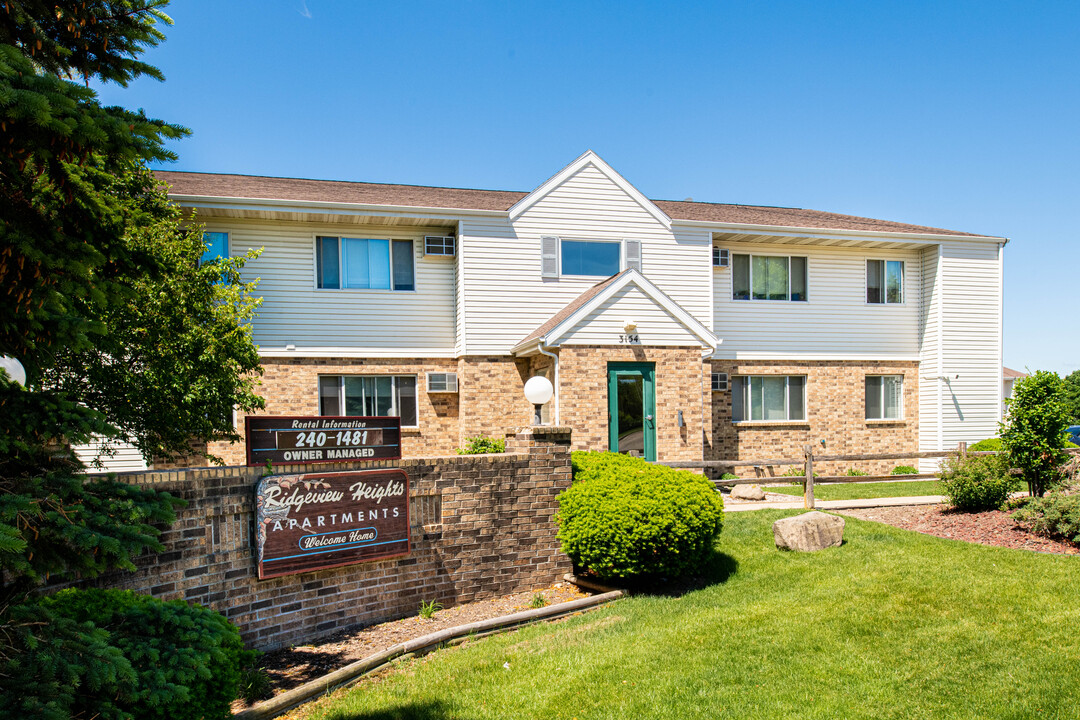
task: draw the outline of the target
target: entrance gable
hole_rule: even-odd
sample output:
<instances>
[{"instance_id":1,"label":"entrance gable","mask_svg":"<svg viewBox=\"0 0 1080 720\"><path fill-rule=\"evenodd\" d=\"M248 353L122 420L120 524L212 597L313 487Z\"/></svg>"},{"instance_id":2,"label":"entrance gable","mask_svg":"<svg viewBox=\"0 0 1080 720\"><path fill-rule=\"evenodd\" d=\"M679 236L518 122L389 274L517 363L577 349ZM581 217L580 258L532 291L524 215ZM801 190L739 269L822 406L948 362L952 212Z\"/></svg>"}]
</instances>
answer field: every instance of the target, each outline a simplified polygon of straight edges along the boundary
<instances>
[{"instance_id":1,"label":"entrance gable","mask_svg":"<svg viewBox=\"0 0 1080 720\"><path fill-rule=\"evenodd\" d=\"M629 269L589 289L516 346L512 352L519 355L534 353L540 346L557 347L565 344L582 345L621 345L690 346L714 349L721 341L702 324L636 270Z\"/></svg>"}]
</instances>

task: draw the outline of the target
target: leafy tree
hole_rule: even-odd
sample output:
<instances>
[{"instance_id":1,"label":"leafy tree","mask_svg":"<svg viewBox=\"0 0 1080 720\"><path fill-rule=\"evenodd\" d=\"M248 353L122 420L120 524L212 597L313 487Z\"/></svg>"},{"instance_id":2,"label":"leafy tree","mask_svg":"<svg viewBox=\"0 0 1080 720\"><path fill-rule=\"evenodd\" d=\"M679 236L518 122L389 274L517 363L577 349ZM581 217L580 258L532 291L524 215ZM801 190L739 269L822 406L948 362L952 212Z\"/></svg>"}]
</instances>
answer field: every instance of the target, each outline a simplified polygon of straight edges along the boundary
<instances>
[{"instance_id":1,"label":"leafy tree","mask_svg":"<svg viewBox=\"0 0 1080 720\"><path fill-rule=\"evenodd\" d=\"M1001 427L1001 440L1003 448L1008 454L1011 466L1021 469L1032 496L1040 496L1058 480L1060 466L1068 458L1064 452L1064 431L1068 424L1063 381L1055 372L1038 371L1017 381L1011 398L1005 399L1009 410L1006 420Z\"/></svg>"},{"instance_id":2,"label":"leafy tree","mask_svg":"<svg viewBox=\"0 0 1080 720\"><path fill-rule=\"evenodd\" d=\"M46 577L90 577L112 569L132 569L135 555L159 549L157 524L172 520L177 500L169 495L104 479L88 481L69 447L100 435L133 441L146 455L188 452L190 441L233 438L232 412L262 406L254 390L259 364L247 323L257 306L239 275L245 258L199 265L204 248L198 227L186 227L145 163L175 159L164 143L188 134L184 128L117 107L102 107L88 82L91 77L124 85L140 75L162 79L161 73L138 56L164 39L158 25L172 23L162 11L168 0L1 0L0 5L0 283L0 354L20 359L28 374L25 389L0 375L0 716L16 698L40 698L30 716L66 718L73 686L88 691L107 686L102 677L124 673L100 629L55 617L31 593Z\"/></svg>"},{"instance_id":3,"label":"leafy tree","mask_svg":"<svg viewBox=\"0 0 1080 720\"><path fill-rule=\"evenodd\" d=\"M1075 370L1063 379L1064 398L1069 424L1080 424L1080 370Z\"/></svg>"}]
</instances>

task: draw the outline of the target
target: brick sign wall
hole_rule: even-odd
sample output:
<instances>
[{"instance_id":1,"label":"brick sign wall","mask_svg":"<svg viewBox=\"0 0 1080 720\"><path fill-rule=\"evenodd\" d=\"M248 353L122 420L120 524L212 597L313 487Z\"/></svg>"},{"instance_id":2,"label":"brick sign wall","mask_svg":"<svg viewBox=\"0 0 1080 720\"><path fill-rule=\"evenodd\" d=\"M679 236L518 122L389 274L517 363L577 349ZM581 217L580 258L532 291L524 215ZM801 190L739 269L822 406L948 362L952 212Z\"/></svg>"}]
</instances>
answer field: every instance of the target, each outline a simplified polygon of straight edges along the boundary
<instances>
[{"instance_id":1,"label":"brick sign wall","mask_svg":"<svg viewBox=\"0 0 1080 720\"><path fill-rule=\"evenodd\" d=\"M136 573L112 573L93 584L137 590L165 599L181 598L214 608L236 623L249 645L264 650L306 642L341 628L415 614L421 600L436 600L445 606L528 589L554 581L570 569L569 560L558 549L553 521L557 494L570 485L570 431L566 428L538 428L508 439L507 453L499 455L437 457L335 465L281 466L277 472L295 473L399 467L409 475L412 549L407 556L338 568L258 580L252 537L254 525L254 489L263 472L261 468L232 467L121 474L121 481L154 486L185 498L189 505L178 512L178 520L162 535L165 551L139 560Z\"/></svg>"}]
</instances>

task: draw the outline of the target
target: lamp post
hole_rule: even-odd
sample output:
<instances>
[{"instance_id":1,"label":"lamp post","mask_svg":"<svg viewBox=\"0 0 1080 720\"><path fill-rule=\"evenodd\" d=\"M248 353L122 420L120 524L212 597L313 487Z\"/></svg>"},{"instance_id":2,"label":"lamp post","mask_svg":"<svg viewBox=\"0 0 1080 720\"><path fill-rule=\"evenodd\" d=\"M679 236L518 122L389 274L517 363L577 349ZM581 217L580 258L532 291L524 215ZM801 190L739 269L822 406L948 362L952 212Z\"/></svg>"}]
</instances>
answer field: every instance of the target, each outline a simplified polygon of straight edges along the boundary
<instances>
[{"instance_id":1,"label":"lamp post","mask_svg":"<svg viewBox=\"0 0 1080 720\"><path fill-rule=\"evenodd\" d=\"M525 384L524 389L524 393L527 400L534 405L534 412L533 425L542 425L541 412L543 405L550 401L554 393L554 389L551 383L547 378L540 376L536 376L529 379Z\"/></svg>"}]
</instances>

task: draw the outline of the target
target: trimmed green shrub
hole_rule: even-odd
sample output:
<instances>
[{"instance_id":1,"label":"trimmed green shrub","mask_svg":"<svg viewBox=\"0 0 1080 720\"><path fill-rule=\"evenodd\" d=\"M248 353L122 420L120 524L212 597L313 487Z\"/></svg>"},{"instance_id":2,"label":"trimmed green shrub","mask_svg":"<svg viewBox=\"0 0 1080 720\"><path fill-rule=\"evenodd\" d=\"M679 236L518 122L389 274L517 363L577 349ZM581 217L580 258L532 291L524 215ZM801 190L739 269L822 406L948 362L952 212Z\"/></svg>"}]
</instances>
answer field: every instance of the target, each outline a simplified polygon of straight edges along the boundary
<instances>
[{"instance_id":1,"label":"trimmed green shrub","mask_svg":"<svg viewBox=\"0 0 1080 720\"><path fill-rule=\"evenodd\" d=\"M943 463L939 476L950 504L962 511L971 512L1000 509L1008 499L1010 493L1019 488L1019 480L1008 474L1008 463L1000 456L962 456L955 454L947 457Z\"/></svg>"},{"instance_id":2,"label":"trimmed green shrub","mask_svg":"<svg viewBox=\"0 0 1080 720\"><path fill-rule=\"evenodd\" d=\"M870 474L866 471L861 470L854 468L849 468L844 475L849 476L866 476Z\"/></svg>"},{"instance_id":3,"label":"trimmed green shrub","mask_svg":"<svg viewBox=\"0 0 1080 720\"><path fill-rule=\"evenodd\" d=\"M1004 450L1002 442L1000 438L991 438L982 440L971 445L966 449L972 452L995 451L1002 451Z\"/></svg>"},{"instance_id":4,"label":"trimmed green shrub","mask_svg":"<svg viewBox=\"0 0 1080 720\"><path fill-rule=\"evenodd\" d=\"M468 438L466 447L455 450L459 455L478 454L501 453L505 453L505 439L490 438L483 436Z\"/></svg>"},{"instance_id":5,"label":"trimmed green shrub","mask_svg":"<svg viewBox=\"0 0 1080 720\"><path fill-rule=\"evenodd\" d=\"M1080 495L1065 495L1057 493L1052 493L1039 498L1032 498L1019 509L1011 515L1020 525L1037 534L1053 537L1060 537L1076 543L1080 543Z\"/></svg>"},{"instance_id":6,"label":"trimmed green shrub","mask_svg":"<svg viewBox=\"0 0 1080 720\"><path fill-rule=\"evenodd\" d=\"M723 480L732 480L739 479L737 475L730 473L723 473L720 479Z\"/></svg>"},{"instance_id":7,"label":"trimmed green shrub","mask_svg":"<svg viewBox=\"0 0 1080 720\"><path fill-rule=\"evenodd\" d=\"M562 549L576 565L606 580L654 576L678 577L698 570L711 554L714 541L722 528L723 502L712 482L701 475L651 464L641 459L613 453L573 452L574 485L558 496L559 508L556 517Z\"/></svg>"},{"instance_id":8,"label":"trimmed green shrub","mask_svg":"<svg viewBox=\"0 0 1080 720\"><path fill-rule=\"evenodd\" d=\"M897 475L918 474L918 469L913 466L907 466L901 465L893 468L890 474L893 475Z\"/></svg>"},{"instance_id":9,"label":"trimmed green shrub","mask_svg":"<svg viewBox=\"0 0 1080 720\"><path fill-rule=\"evenodd\" d=\"M245 649L238 630L218 612L196 605L190 606L182 600L164 601L129 591L106 589L77 590L68 588L42 600L42 605L53 617L95 627L108 634L107 644L123 657L113 657L114 671L91 677L74 697L70 710L73 716L120 718L155 718L159 720L225 719L231 717L230 704L237 696L243 666L250 665L255 653Z\"/></svg>"}]
</instances>

